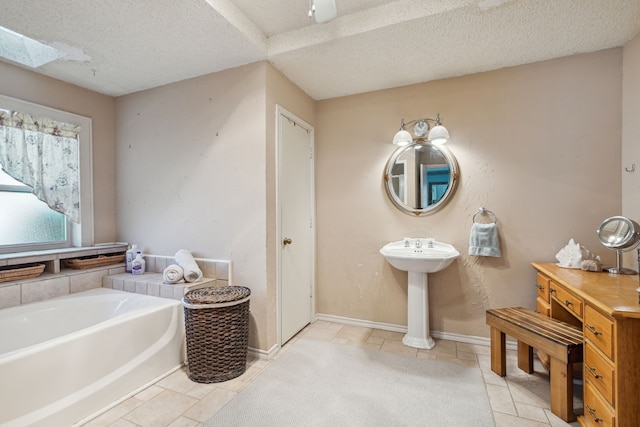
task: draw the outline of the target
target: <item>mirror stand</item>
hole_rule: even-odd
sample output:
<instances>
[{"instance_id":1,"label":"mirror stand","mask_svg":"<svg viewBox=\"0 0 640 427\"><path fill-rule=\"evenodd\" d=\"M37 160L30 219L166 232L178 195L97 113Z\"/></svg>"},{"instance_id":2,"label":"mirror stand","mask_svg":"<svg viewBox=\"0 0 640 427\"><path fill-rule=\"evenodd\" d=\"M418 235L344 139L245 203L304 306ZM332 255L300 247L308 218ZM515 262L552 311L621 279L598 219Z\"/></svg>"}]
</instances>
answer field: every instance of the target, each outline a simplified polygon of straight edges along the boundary
<instances>
[{"instance_id":1,"label":"mirror stand","mask_svg":"<svg viewBox=\"0 0 640 427\"><path fill-rule=\"evenodd\" d=\"M621 250L616 250L616 265L617 266L613 267L604 268L604 270L610 273L614 274L618 274L633 275L637 273L635 270L627 268L623 268L621 265L621 255L623 251Z\"/></svg>"}]
</instances>

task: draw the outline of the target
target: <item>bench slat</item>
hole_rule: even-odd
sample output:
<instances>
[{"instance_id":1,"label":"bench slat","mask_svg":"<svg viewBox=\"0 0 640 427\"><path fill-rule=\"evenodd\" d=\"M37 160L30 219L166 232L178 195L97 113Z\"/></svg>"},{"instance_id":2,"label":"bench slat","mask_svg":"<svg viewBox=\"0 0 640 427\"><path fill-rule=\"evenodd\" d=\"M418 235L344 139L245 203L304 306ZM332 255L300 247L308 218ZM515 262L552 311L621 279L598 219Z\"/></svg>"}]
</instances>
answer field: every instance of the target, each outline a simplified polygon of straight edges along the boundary
<instances>
[{"instance_id":1,"label":"bench slat","mask_svg":"<svg viewBox=\"0 0 640 427\"><path fill-rule=\"evenodd\" d=\"M511 321L533 331L537 331L559 342L567 345L578 344L582 344L583 339L583 335L581 330L569 324L539 314L525 309L510 308L508 309L498 309L497 315L506 320L511 320Z\"/></svg>"},{"instance_id":2,"label":"bench slat","mask_svg":"<svg viewBox=\"0 0 640 427\"><path fill-rule=\"evenodd\" d=\"M583 341L580 329L555 319L549 318L523 308L508 308L504 309L491 309L486 312L486 321L489 326L496 328L518 340L547 353L551 356L565 363L573 363L582 361L582 349Z\"/></svg>"}]
</instances>

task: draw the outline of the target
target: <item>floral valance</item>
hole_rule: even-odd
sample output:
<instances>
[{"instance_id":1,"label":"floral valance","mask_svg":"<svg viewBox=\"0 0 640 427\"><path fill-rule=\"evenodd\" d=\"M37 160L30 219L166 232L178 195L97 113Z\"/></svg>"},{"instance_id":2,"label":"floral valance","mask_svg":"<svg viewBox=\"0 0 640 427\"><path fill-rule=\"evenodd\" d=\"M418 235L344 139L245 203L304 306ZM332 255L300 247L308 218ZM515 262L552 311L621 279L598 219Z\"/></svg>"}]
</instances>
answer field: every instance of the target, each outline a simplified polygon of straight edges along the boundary
<instances>
[{"instance_id":1,"label":"floral valance","mask_svg":"<svg viewBox=\"0 0 640 427\"><path fill-rule=\"evenodd\" d=\"M0 162L5 172L17 180L33 188L33 194L48 205L52 209L65 215L78 224L80 220L79 184L79 149L78 142L79 126L17 112L8 112L0 110Z\"/></svg>"}]
</instances>

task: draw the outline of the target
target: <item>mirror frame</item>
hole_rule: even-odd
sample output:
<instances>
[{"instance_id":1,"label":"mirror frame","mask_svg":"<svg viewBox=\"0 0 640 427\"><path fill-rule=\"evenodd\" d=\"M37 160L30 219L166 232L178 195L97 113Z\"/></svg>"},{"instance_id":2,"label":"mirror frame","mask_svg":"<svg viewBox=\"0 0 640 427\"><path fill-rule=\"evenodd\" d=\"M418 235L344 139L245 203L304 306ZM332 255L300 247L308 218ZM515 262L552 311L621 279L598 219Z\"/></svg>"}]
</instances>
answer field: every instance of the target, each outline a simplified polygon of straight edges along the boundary
<instances>
[{"instance_id":1,"label":"mirror frame","mask_svg":"<svg viewBox=\"0 0 640 427\"><path fill-rule=\"evenodd\" d=\"M454 155L445 146L432 144L423 138L418 138L411 144L399 147L393 152L385 167L384 178L385 189L388 196L391 201L398 209L407 214L415 216L423 216L432 214L440 209L447 203L454 193L459 179L459 169L457 161ZM450 169L450 175L449 184L446 191L439 201L426 208L419 209L410 206L401 201L393 189L391 181L392 170L399 157L408 150L420 145L427 146L437 150L442 154L449 165Z\"/></svg>"}]
</instances>

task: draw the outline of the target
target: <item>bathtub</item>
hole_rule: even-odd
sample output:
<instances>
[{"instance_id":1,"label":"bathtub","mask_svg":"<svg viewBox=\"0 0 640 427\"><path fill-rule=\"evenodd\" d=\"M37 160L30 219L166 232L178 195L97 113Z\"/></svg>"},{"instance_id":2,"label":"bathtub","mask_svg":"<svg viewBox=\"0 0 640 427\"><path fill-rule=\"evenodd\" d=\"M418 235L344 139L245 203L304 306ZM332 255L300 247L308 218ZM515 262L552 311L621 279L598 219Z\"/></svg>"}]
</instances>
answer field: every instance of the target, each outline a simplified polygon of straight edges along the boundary
<instances>
[{"instance_id":1,"label":"bathtub","mask_svg":"<svg viewBox=\"0 0 640 427\"><path fill-rule=\"evenodd\" d=\"M85 420L114 403L130 395L182 365L184 358L184 329L182 305L179 301L101 288L43 301L0 310L0 426L70 426Z\"/></svg>"}]
</instances>

